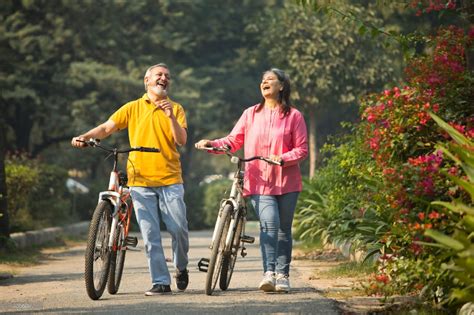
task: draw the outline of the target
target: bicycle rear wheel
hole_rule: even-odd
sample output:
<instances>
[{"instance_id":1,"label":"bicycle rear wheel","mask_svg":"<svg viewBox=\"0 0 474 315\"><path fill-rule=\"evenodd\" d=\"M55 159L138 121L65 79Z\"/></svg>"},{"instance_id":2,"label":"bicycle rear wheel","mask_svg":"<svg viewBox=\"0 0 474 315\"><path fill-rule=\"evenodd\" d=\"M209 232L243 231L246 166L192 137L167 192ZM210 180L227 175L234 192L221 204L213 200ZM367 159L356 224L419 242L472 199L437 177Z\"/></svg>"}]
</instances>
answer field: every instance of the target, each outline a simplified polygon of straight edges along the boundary
<instances>
[{"instance_id":1,"label":"bicycle rear wheel","mask_svg":"<svg viewBox=\"0 0 474 315\"><path fill-rule=\"evenodd\" d=\"M109 273L108 284L107 289L110 294L116 294L118 291L120 285L123 272L125 258L126 252L125 237L125 233L124 229L123 224L119 223L116 228L114 232L114 242L115 250L111 250L110 261L110 268Z\"/></svg>"},{"instance_id":2,"label":"bicycle rear wheel","mask_svg":"<svg viewBox=\"0 0 474 315\"><path fill-rule=\"evenodd\" d=\"M230 252L226 254L223 258L221 272L219 280L219 286L221 290L227 290L231 280L238 253L240 246L240 242L243 225L244 218L239 214L238 221L237 225L232 237L232 247Z\"/></svg>"},{"instance_id":3,"label":"bicycle rear wheel","mask_svg":"<svg viewBox=\"0 0 474 315\"><path fill-rule=\"evenodd\" d=\"M231 218L231 214L233 210L233 206L228 204L223 208L219 222L219 226L217 228L214 241L212 248L206 279L206 284L205 291L207 295L211 295L213 292L219 278L222 265L223 256L225 248L225 242Z\"/></svg>"},{"instance_id":4,"label":"bicycle rear wheel","mask_svg":"<svg viewBox=\"0 0 474 315\"><path fill-rule=\"evenodd\" d=\"M88 236L87 245L85 253L85 273L84 275L87 293L91 299L96 300L100 298L106 286L109 269L110 259L110 252L108 246L108 242L112 218L111 219L112 205L107 201L101 201L97 206L94 212L89 229Z\"/></svg>"}]
</instances>

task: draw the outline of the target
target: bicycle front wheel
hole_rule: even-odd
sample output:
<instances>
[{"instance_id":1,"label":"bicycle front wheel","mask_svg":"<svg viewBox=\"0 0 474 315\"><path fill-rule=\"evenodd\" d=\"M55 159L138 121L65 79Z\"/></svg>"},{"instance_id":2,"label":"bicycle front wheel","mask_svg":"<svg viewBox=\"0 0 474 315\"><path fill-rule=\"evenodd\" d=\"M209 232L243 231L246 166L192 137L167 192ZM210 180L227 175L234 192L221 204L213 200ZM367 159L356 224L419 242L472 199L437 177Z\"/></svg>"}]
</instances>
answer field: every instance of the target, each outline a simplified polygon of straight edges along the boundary
<instances>
[{"instance_id":1,"label":"bicycle front wheel","mask_svg":"<svg viewBox=\"0 0 474 315\"><path fill-rule=\"evenodd\" d=\"M223 208L219 222L219 226L217 228L214 241L212 245L212 249L206 279L206 286L205 291L208 296L212 294L217 283L222 265L223 256L225 249L225 244L227 233L229 226L233 209L232 205L227 204Z\"/></svg>"},{"instance_id":2,"label":"bicycle front wheel","mask_svg":"<svg viewBox=\"0 0 474 315\"><path fill-rule=\"evenodd\" d=\"M240 242L243 225L244 218L239 214L238 221L237 225L233 233L232 238L232 243L231 241L232 246L231 251L225 254L223 258L221 272L219 280L219 286L221 290L226 290L229 286L232 276L238 253L240 246Z\"/></svg>"},{"instance_id":3,"label":"bicycle front wheel","mask_svg":"<svg viewBox=\"0 0 474 315\"><path fill-rule=\"evenodd\" d=\"M96 208L93 215L89 229L87 244L85 255L85 273L84 275L87 293L91 299L96 300L100 298L104 291L107 281L110 259L110 252L108 246L108 242L112 218L111 219L112 205L107 201L101 201Z\"/></svg>"},{"instance_id":4,"label":"bicycle front wheel","mask_svg":"<svg viewBox=\"0 0 474 315\"><path fill-rule=\"evenodd\" d=\"M123 272L125 258L126 252L125 237L125 233L123 225L119 223L116 228L114 232L114 250L112 250L110 258L110 266L108 284L107 288L110 294L116 294L118 291L120 285Z\"/></svg>"}]
</instances>

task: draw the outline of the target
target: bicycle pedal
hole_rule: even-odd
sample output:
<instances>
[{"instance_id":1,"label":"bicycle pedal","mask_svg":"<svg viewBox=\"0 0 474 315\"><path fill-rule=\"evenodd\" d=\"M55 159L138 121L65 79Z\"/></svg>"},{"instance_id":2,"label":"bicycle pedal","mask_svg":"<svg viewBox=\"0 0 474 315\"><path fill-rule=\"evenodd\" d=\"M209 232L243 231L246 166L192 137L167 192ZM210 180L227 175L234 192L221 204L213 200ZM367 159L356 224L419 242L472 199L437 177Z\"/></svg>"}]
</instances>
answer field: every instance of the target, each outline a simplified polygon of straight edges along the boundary
<instances>
[{"instance_id":1,"label":"bicycle pedal","mask_svg":"<svg viewBox=\"0 0 474 315\"><path fill-rule=\"evenodd\" d=\"M242 247L241 251L241 255L242 257L246 257L247 256L246 249L245 247Z\"/></svg>"},{"instance_id":2,"label":"bicycle pedal","mask_svg":"<svg viewBox=\"0 0 474 315\"><path fill-rule=\"evenodd\" d=\"M245 235L244 234L241 238L241 242L252 244L254 243L255 239L256 238L251 236Z\"/></svg>"},{"instance_id":3,"label":"bicycle pedal","mask_svg":"<svg viewBox=\"0 0 474 315\"><path fill-rule=\"evenodd\" d=\"M138 243L138 241L137 237L131 236L127 236L127 238L125 240L125 245L127 246L136 247Z\"/></svg>"},{"instance_id":4,"label":"bicycle pedal","mask_svg":"<svg viewBox=\"0 0 474 315\"><path fill-rule=\"evenodd\" d=\"M206 272L208 271L209 263L209 259L205 258L201 258L198 263L198 267L199 271Z\"/></svg>"}]
</instances>

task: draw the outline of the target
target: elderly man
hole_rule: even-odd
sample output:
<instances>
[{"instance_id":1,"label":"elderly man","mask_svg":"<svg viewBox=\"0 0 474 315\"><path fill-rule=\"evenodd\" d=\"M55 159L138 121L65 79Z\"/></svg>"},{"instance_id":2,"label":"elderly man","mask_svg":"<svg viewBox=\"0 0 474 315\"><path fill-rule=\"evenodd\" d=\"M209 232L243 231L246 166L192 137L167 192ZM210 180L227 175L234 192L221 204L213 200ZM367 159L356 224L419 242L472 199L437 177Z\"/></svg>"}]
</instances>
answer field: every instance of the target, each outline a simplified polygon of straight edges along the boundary
<instances>
[{"instance_id":1,"label":"elderly man","mask_svg":"<svg viewBox=\"0 0 474 315\"><path fill-rule=\"evenodd\" d=\"M188 284L188 224L186 216L186 207L183 199L184 192L181 167L177 146L185 145L187 138L187 126L185 114L182 106L168 98L168 92L171 81L170 72L167 65L160 63L148 68L144 77L144 82L146 93L140 98L127 103L120 108L104 123L73 139L71 143L75 147L82 147L86 145L82 141L92 138L102 139L119 130L128 128L130 146L134 147L138 146L155 147L160 149L162 153L154 154L148 154L141 152L131 152L128 159L127 170L130 188L136 216L143 238L153 287L145 292L146 296L171 293L170 283L171 279L167 266L162 244L160 226L161 218L172 238L173 258L176 269L175 279L178 290L185 290Z\"/></svg>"}]
</instances>

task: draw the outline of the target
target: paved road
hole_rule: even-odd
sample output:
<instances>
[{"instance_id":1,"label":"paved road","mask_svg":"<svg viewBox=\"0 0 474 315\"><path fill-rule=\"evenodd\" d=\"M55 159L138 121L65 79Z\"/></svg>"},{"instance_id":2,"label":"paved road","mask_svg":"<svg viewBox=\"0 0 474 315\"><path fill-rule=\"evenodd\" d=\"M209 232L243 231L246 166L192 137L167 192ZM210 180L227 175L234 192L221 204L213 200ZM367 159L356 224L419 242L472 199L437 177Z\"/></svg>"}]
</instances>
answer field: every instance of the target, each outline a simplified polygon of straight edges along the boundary
<instances>
[{"instance_id":1,"label":"paved road","mask_svg":"<svg viewBox=\"0 0 474 315\"><path fill-rule=\"evenodd\" d=\"M145 297L143 292L151 286L145 256L142 248L138 251L128 251L122 283L118 294L112 295L105 293L99 301L90 300L85 291L83 276L83 261L84 245L72 247L66 250L53 254L41 264L30 268L11 279L0 281L0 313L90 313L113 314L272 314L340 314L332 301L324 298L302 280L297 268L292 269L291 280L292 292L288 294L265 294L255 289L262 275L258 245L254 244L248 245L248 257L238 258L230 288L226 291L217 290L211 297L204 294L205 273L197 271L197 262L202 257L207 257L209 253L208 245L211 232L207 231L190 233L190 283L186 292L178 292L173 284L173 295ZM170 239L166 233L164 237L165 250L171 257ZM143 244L140 239L139 247ZM168 267L173 270L171 263Z\"/></svg>"}]
</instances>

